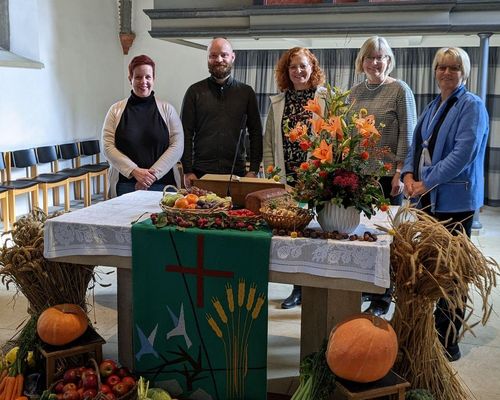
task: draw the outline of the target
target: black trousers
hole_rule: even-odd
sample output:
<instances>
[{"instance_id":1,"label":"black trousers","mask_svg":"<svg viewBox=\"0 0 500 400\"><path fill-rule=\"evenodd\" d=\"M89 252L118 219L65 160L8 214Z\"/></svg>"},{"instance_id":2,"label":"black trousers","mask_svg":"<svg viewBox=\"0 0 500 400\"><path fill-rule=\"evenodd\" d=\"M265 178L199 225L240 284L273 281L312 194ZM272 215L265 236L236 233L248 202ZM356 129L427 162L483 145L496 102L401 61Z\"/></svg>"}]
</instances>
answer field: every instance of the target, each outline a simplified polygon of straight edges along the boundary
<instances>
[{"instance_id":1,"label":"black trousers","mask_svg":"<svg viewBox=\"0 0 500 400\"><path fill-rule=\"evenodd\" d=\"M458 335L462 325L462 321L465 315L465 307L466 297L463 299L464 305L463 309L454 309L455 318L452 317L452 313L446 300L442 298L438 300L434 314L435 320L435 324L438 335L441 342L446 348L449 354L454 354L459 350L458 345ZM451 220L448 226L451 233L455 235L463 230L470 239L473 220L474 211L470 211L453 213L431 213L429 209L428 213L440 221ZM451 330L447 339L446 334L451 324L455 326L456 334L455 336Z\"/></svg>"}]
</instances>

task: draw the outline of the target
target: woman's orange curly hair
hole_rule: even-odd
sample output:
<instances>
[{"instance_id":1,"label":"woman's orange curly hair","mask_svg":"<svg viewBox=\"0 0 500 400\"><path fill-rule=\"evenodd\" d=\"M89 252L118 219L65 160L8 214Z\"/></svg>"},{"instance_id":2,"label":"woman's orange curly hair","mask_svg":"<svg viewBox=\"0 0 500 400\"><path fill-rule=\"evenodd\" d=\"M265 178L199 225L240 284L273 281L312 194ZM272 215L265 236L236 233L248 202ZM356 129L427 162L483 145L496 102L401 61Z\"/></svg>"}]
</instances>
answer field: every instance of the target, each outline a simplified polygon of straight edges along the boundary
<instances>
[{"instance_id":1,"label":"woman's orange curly hair","mask_svg":"<svg viewBox=\"0 0 500 400\"><path fill-rule=\"evenodd\" d=\"M303 47L294 47L283 53L278 62L275 71L276 83L279 90L284 91L288 89L294 89L293 84L289 77L289 72L288 70L291 58L299 54L305 55L308 59L312 67L312 72L309 81L312 87L317 87L323 84L325 80L325 76L324 73L320 67L317 59L311 51Z\"/></svg>"}]
</instances>

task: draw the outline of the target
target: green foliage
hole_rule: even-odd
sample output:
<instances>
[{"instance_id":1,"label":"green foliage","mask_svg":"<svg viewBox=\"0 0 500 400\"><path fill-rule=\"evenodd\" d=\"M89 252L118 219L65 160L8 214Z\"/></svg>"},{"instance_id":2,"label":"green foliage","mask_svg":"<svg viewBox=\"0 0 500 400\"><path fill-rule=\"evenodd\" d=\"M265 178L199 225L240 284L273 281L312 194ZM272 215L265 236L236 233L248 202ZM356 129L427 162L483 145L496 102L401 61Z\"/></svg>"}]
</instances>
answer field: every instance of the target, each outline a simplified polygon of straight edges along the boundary
<instances>
[{"instance_id":1,"label":"green foliage","mask_svg":"<svg viewBox=\"0 0 500 400\"><path fill-rule=\"evenodd\" d=\"M414 389L409 391L408 391L405 396L405 400L434 400L434 398L432 394L428 391L424 389Z\"/></svg>"}]
</instances>

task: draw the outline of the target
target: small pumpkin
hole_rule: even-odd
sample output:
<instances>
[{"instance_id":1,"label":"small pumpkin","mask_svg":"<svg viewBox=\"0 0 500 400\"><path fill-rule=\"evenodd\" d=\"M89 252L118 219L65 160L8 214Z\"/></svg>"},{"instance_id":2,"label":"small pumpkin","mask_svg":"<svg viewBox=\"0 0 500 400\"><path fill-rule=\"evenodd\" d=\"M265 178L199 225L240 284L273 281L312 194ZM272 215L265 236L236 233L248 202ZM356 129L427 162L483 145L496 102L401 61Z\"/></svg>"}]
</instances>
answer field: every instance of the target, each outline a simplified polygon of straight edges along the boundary
<instances>
[{"instance_id":1,"label":"small pumpkin","mask_svg":"<svg viewBox=\"0 0 500 400\"><path fill-rule=\"evenodd\" d=\"M385 320L370 314L356 314L341 322L332 329L329 339L326 355L327 363L334 374L341 378L362 383L372 382L382 378L388 373L394 364L398 350L398 343L396 334L391 325Z\"/></svg>"},{"instance_id":2,"label":"small pumpkin","mask_svg":"<svg viewBox=\"0 0 500 400\"><path fill-rule=\"evenodd\" d=\"M86 314L82 308L75 304L61 304L48 308L41 313L37 322L37 332L41 340L46 343L53 345L64 345L71 342L81 336L86 330L88 326L88 319Z\"/></svg>"}]
</instances>

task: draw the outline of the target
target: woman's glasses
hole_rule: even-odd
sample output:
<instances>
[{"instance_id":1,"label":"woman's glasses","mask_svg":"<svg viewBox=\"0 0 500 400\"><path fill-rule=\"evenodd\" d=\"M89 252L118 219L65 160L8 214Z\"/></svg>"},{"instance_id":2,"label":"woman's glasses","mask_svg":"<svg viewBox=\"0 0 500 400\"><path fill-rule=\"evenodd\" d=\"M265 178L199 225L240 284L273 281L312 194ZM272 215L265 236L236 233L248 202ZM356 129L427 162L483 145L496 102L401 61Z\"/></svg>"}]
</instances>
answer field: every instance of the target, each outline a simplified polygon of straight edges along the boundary
<instances>
[{"instance_id":1,"label":"woman's glasses","mask_svg":"<svg viewBox=\"0 0 500 400\"><path fill-rule=\"evenodd\" d=\"M455 73L461 71L461 65L457 65L438 65L436 66L436 70L440 72L445 72L448 68L450 72L454 72Z\"/></svg>"},{"instance_id":2,"label":"woman's glasses","mask_svg":"<svg viewBox=\"0 0 500 400\"><path fill-rule=\"evenodd\" d=\"M381 56L372 57L370 56L364 57L364 60L370 62L376 61L379 62L385 61L388 57L387 55L383 55Z\"/></svg>"}]
</instances>

